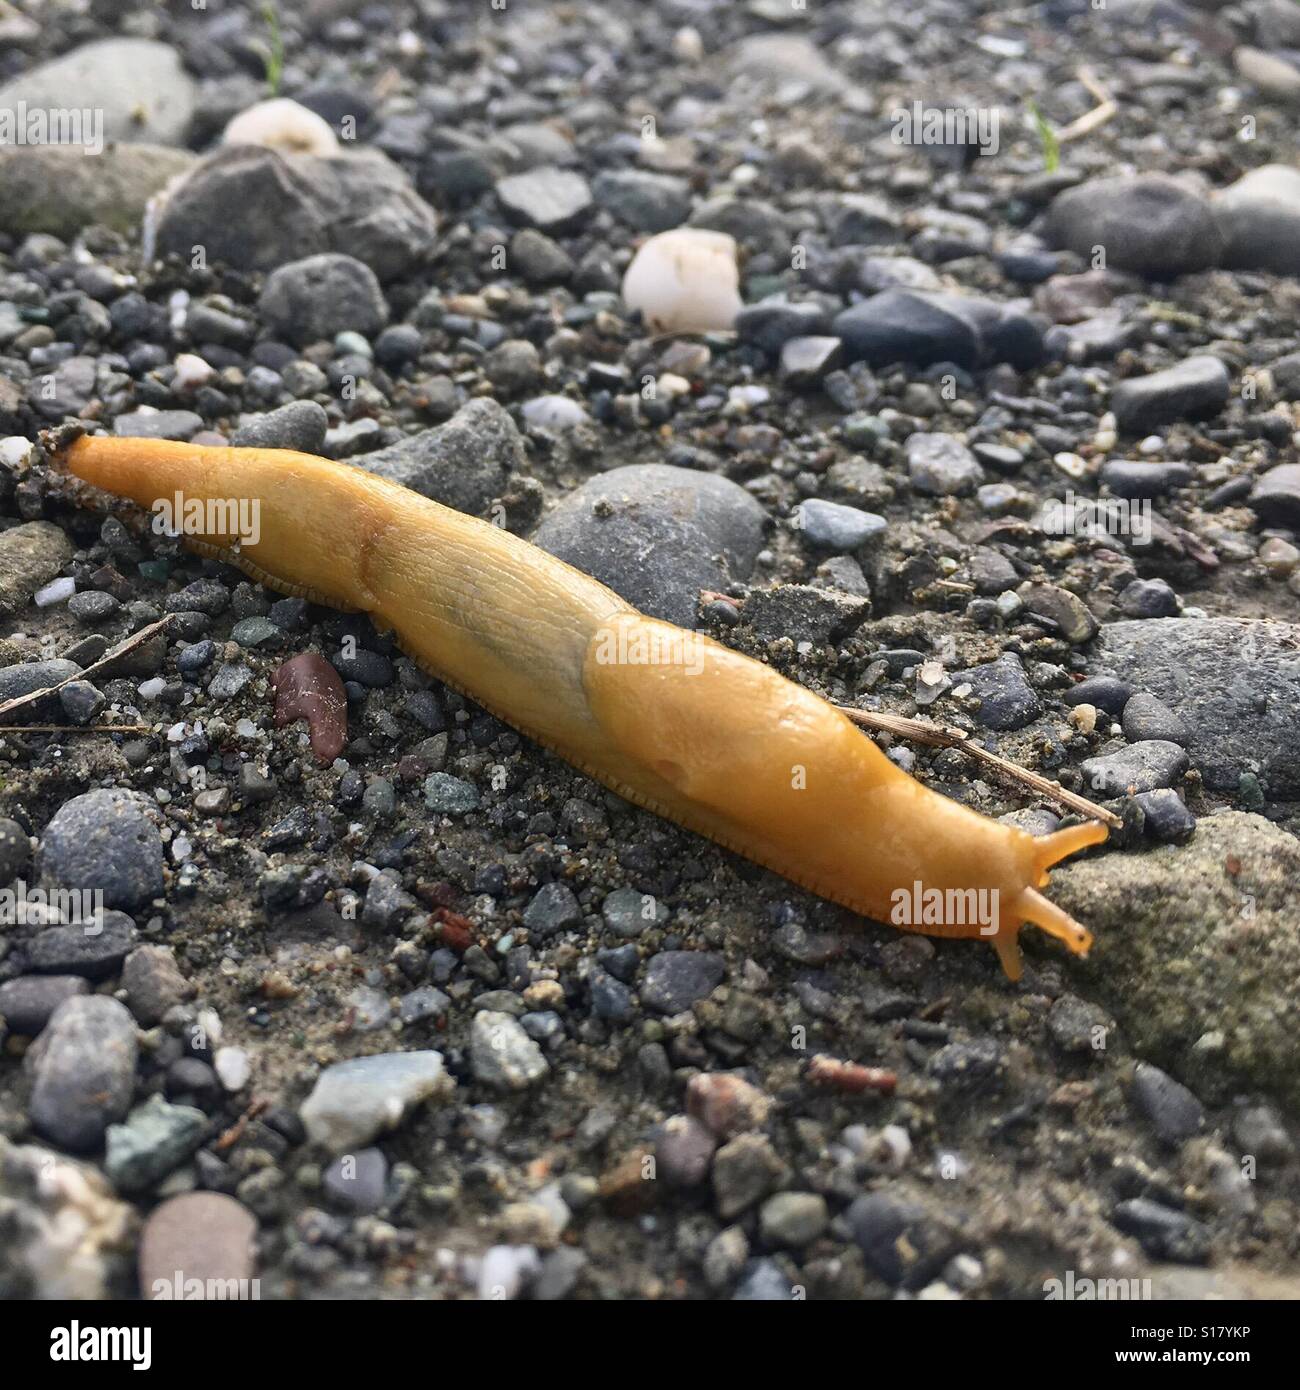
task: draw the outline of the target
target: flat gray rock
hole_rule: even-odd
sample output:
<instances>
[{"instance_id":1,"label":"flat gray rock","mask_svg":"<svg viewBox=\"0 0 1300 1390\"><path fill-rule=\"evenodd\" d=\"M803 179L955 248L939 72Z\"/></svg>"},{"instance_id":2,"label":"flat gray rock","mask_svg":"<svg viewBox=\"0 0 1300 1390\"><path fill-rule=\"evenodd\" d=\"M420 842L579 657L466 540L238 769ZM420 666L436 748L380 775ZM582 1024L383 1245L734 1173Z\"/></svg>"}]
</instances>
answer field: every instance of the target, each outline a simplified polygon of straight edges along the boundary
<instances>
[{"instance_id":1,"label":"flat gray rock","mask_svg":"<svg viewBox=\"0 0 1300 1390\"><path fill-rule=\"evenodd\" d=\"M177 146L185 142L195 104L197 83L184 69L178 52L166 44L143 39L114 38L86 44L30 70L0 88L0 108L16 108L21 101L31 109L63 110L70 107L102 114L102 137L105 144L140 142Z\"/></svg>"},{"instance_id":2,"label":"flat gray rock","mask_svg":"<svg viewBox=\"0 0 1300 1390\"><path fill-rule=\"evenodd\" d=\"M1236 618L1187 619L1173 617L1119 622L1103 626L1093 648L1090 666L1094 672L1113 675L1159 698L1186 725L1192 762L1212 789L1236 792L1242 772L1256 772L1270 796L1285 799L1300 796L1300 626Z\"/></svg>"},{"instance_id":3,"label":"flat gray rock","mask_svg":"<svg viewBox=\"0 0 1300 1390\"><path fill-rule=\"evenodd\" d=\"M415 1104L450 1090L451 1083L445 1072L442 1054L434 1051L375 1054L326 1067L299 1113L310 1140L335 1154L363 1147L377 1136L397 1127Z\"/></svg>"}]
</instances>

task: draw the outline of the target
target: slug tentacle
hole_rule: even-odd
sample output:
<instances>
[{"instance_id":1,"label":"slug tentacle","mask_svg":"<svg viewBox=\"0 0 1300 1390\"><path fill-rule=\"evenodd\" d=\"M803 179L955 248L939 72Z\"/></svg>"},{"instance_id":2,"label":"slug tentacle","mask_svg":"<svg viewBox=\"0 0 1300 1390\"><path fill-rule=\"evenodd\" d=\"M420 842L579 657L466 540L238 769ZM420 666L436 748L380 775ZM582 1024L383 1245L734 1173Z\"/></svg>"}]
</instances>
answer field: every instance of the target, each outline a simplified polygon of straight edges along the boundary
<instances>
[{"instance_id":1,"label":"slug tentacle","mask_svg":"<svg viewBox=\"0 0 1300 1390\"><path fill-rule=\"evenodd\" d=\"M1080 850L1105 842L1108 837L1108 830L1097 820L1066 827L1035 839L1036 856L1039 870L1036 886L1041 887L1047 885L1049 868Z\"/></svg>"},{"instance_id":2,"label":"slug tentacle","mask_svg":"<svg viewBox=\"0 0 1300 1390\"><path fill-rule=\"evenodd\" d=\"M637 613L606 586L498 527L456 512L351 466L288 451L223 448L124 438L81 437L60 456L81 479L149 508L182 495L206 504L206 524L184 527L187 544L229 561L271 587L340 608L364 611L423 668L623 796L867 917L911 931L992 941L1008 977L1020 977L1019 929L1030 921L1082 955L1092 941L1085 929L1039 894L1052 864L1108 837L1102 824L1076 825L1037 839L932 792L902 771L836 707L764 665L703 636ZM233 501L257 507L257 535L239 535L230 523Z\"/></svg>"}]
</instances>

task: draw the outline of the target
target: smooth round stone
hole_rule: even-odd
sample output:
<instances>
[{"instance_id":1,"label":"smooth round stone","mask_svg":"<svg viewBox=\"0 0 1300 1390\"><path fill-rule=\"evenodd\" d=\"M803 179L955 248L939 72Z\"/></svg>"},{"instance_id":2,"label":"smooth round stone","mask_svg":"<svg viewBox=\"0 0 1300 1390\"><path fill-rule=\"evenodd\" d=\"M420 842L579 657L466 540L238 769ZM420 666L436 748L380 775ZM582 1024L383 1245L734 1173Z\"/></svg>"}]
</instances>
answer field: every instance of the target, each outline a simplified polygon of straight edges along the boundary
<instances>
[{"instance_id":1,"label":"smooth round stone","mask_svg":"<svg viewBox=\"0 0 1300 1390\"><path fill-rule=\"evenodd\" d=\"M140 1238L138 1265L141 1297L148 1301L187 1298L215 1299L254 1296L250 1283L255 1271L257 1221L250 1211L230 1196L215 1192L191 1192L165 1200L150 1214Z\"/></svg>"},{"instance_id":2,"label":"smooth round stone","mask_svg":"<svg viewBox=\"0 0 1300 1390\"><path fill-rule=\"evenodd\" d=\"M883 516L852 507L819 499L809 499L801 504L795 514L796 526L812 546L838 553L844 553L855 549L886 530L889 524Z\"/></svg>"},{"instance_id":3,"label":"smooth round stone","mask_svg":"<svg viewBox=\"0 0 1300 1390\"><path fill-rule=\"evenodd\" d=\"M949 496L973 492L984 480L983 470L969 449L959 440L951 436L937 433L918 433L910 436L904 446L912 485L919 492L933 496Z\"/></svg>"},{"instance_id":4,"label":"smooth round stone","mask_svg":"<svg viewBox=\"0 0 1300 1390\"><path fill-rule=\"evenodd\" d=\"M568 397L559 395L547 395L525 402L521 408L521 415L525 423L532 427L554 430L568 430L590 422L590 417L578 402Z\"/></svg>"},{"instance_id":5,"label":"smooth round stone","mask_svg":"<svg viewBox=\"0 0 1300 1390\"><path fill-rule=\"evenodd\" d=\"M42 837L39 855L42 882L67 888L101 890L105 906L131 912L163 894L163 854L159 831L146 813L144 797L118 788L90 791L67 801L52 818Z\"/></svg>"},{"instance_id":6,"label":"smooth round stone","mask_svg":"<svg viewBox=\"0 0 1300 1390\"><path fill-rule=\"evenodd\" d=\"M1185 747L1190 741L1190 735L1184 722L1162 701L1153 695L1141 692L1132 696L1124 708L1121 723L1126 737L1132 742L1161 738Z\"/></svg>"},{"instance_id":7,"label":"smooth round stone","mask_svg":"<svg viewBox=\"0 0 1300 1390\"><path fill-rule=\"evenodd\" d=\"M1121 716L1125 707L1134 694L1134 687L1127 682L1105 675L1088 678L1071 688L1063 697L1066 704L1072 706L1090 704L1117 718Z\"/></svg>"}]
</instances>

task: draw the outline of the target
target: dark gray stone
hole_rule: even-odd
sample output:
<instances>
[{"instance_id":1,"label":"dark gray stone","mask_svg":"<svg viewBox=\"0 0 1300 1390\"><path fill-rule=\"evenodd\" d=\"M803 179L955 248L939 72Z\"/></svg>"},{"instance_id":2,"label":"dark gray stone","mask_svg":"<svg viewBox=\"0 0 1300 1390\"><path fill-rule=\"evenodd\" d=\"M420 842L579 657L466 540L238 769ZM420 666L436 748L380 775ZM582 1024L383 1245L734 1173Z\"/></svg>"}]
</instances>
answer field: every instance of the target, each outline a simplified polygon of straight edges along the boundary
<instances>
[{"instance_id":1,"label":"dark gray stone","mask_svg":"<svg viewBox=\"0 0 1300 1390\"><path fill-rule=\"evenodd\" d=\"M123 912L109 910L85 922L47 927L21 945L20 956L28 970L41 975L73 975L96 981L106 979L116 974L137 941L134 922Z\"/></svg>"},{"instance_id":2,"label":"dark gray stone","mask_svg":"<svg viewBox=\"0 0 1300 1390\"><path fill-rule=\"evenodd\" d=\"M1165 370L1120 382L1111 392L1111 406L1120 429L1129 434L1146 434L1180 419L1198 419L1218 413L1227 402L1230 389L1229 372L1221 360L1208 354L1199 354Z\"/></svg>"},{"instance_id":3,"label":"dark gray stone","mask_svg":"<svg viewBox=\"0 0 1300 1390\"><path fill-rule=\"evenodd\" d=\"M168 195L158 223L157 251L190 260L195 247L204 247L209 263L224 263L241 270L262 271L317 253L339 251L358 258L384 282L411 273L430 253L438 227L434 212L416 193L402 169L377 150L367 149L325 158L246 145L222 146L199 163Z\"/></svg>"},{"instance_id":4,"label":"dark gray stone","mask_svg":"<svg viewBox=\"0 0 1300 1390\"><path fill-rule=\"evenodd\" d=\"M597 476L564 498L542 523L534 537L535 544L600 580L639 610L689 629L695 627L697 599L700 589L725 590L732 581L748 579L763 541L766 511L745 489L718 475L657 464L622 467Z\"/></svg>"},{"instance_id":5,"label":"dark gray stone","mask_svg":"<svg viewBox=\"0 0 1300 1390\"><path fill-rule=\"evenodd\" d=\"M1279 464L1263 474L1256 482L1247 499L1249 505L1256 513L1262 525L1300 530L1300 464Z\"/></svg>"},{"instance_id":6,"label":"dark gray stone","mask_svg":"<svg viewBox=\"0 0 1300 1390\"><path fill-rule=\"evenodd\" d=\"M658 233L678 226L685 222L692 208L689 187L684 179L669 175L634 169L604 171L595 178L592 189L596 203L640 233Z\"/></svg>"},{"instance_id":7,"label":"dark gray stone","mask_svg":"<svg viewBox=\"0 0 1300 1390\"><path fill-rule=\"evenodd\" d=\"M706 952L677 950L658 952L648 963L640 992L643 1004L664 1014L674 1014L682 1012L707 995L722 982L727 971L722 955Z\"/></svg>"},{"instance_id":8,"label":"dark gray stone","mask_svg":"<svg viewBox=\"0 0 1300 1390\"><path fill-rule=\"evenodd\" d=\"M49 823L41 839L38 861L43 884L49 887L102 891L105 906L129 912L143 907L163 893L163 851L158 829L144 809L147 804L138 794L116 788L87 792L64 803Z\"/></svg>"},{"instance_id":9,"label":"dark gray stone","mask_svg":"<svg viewBox=\"0 0 1300 1390\"><path fill-rule=\"evenodd\" d=\"M1148 693L1141 692L1134 695L1125 705L1122 716L1122 725L1125 736L1132 742L1154 739L1166 740L1186 747L1190 737L1185 723L1157 697Z\"/></svg>"},{"instance_id":10,"label":"dark gray stone","mask_svg":"<svg viewBox=\"0 0 1300 1390\"><path fill-rule=\"evenodd\" d=\"M1041 702L1028 683L1020 658L1013 653L1006 653L995 661L966 670L957 677L957 683L968 682L972 687L972 695L980 700L980 705L975 717L985 727L996 730L1012 730L1024 727L1038 717L1042 710Z\"/></svg>"},{"instance_id":11,"label":"dark gray stone","mask_svg":"<svg viewBox=\"0 0 1300 1390\"><path fill-rule=\"evenodd\" d=\"M232 446L297 450L304 453L319 454L323 447L328 426L328 418L323 408L315 401L295 401L270 412L258 415L244 416L229 440Z\"/></svg>"},{"instance_id":12,"label":"dark gray stone","mask_svg":"<svg viewBox=\"0 0 1300 1390\"><path fill-rule=\"evenodd\" d=\"M505 493L511 478L523 461L523 442L512 419L497 401L481 398L467 403L445 424L419 433L358 460L358 466L452 508L473 515L482 516L492 502Z\"/></svg>"},{"instance_id":13,"label":"dark gray stone","mask_svg":"<svg viewBox=\"0 0 1300 1390\"><path fill-rule=\"evenodd\" d=\"M0 983L0 1015L11 1033L34 1037L42 1031L58 1006L67 998L89 994L90 986L87 980L75 975L54 975L46 976L28 975Z\"/></svg>"},{"instance_id":14,"label":"dark gray stone","mask_svg":"<svg viewBox=\"0 0 1300 1390\"><path fill-rule=\"evenodd\" d=\"M1113 460L1103 465L1099 479L1114 495L1129 499L1153 499L1163 496L1174 488L1188 485L1194 476L1188 464L1177 462L1152 462Z\"/></svg>"},{"instance_id":15,"label":"dark gray stone","mask_svg":"<svg viewBox=\"0 0 1300 1390\"><path fill-rule=\"evenodd\" d=\"M125 1115L133 1092L137 1052L136 1025L126 1007L105 995L72 996L57 1007L29 1055L34 1077L29 1113L34 1129L67 1150L83 1152L99 1148L108 1126Z\"/></svg>"},{"instance_id":16,"label":"dark gray stone","mask_svg":"<svg viewBox=\"0 0 1300 1390\"><path fill-rule=\"evenodd\" d=\"M368 337L378 332L388 322L388 308L376 276L367 265L349 255L326 252L288 263L274 270L268 278L259 301L259 311L264 321L274 330L299 346L333 338L337 333L351 330Z\"/></svg>"},{"instance_id":17,"label":"dark gray stone","mask_svg":"<svg viewBox=\"0 0 1300 1390\"><path fill-rule=\"evenodd\" d=\"M1059 193L1044 218L1043 235L1051 245L1072 251L1091 265L1096 247L1104 249L1106 267L1134 271L1162 279L1217 266L1223 254L1223 240L1209 204L1203 197L1167 175L1156 173L1096 178Z\"/></svg>"}]
</instances>

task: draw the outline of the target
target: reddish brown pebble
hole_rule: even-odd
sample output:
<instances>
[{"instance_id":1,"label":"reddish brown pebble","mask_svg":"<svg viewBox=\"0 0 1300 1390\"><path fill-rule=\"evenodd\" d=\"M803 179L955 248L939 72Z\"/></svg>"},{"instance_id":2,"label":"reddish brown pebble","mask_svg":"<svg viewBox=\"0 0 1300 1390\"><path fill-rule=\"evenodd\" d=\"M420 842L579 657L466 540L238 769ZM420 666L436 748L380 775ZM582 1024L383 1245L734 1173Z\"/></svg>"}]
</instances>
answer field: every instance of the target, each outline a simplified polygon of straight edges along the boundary
<instances>
[{"instance_id":1,"label":"reddish brown pebble","mask_svg":"<svg viewBox=\"0 0 1300 1390\"><path fill-rule=\"evenodd\" d=\"M688 1114L699 1120L713 1134L723 1139L745 1132L762 1128L766 1122L771 1105L770 1099L760 1090L742 1078L730 1073L702 1073L692 1077L688 1085L686 1098Z\"/></svg>"},{"instance_id":2,"label":"reddish brown pebble","mask_svg":"<svg viewBox=\"0 0 1300 1390\"><path fill-rule=\"evenodd\" d=\"M439 934L442 944L457 954L463 954L474 942L474 927L472 922L467 918L446 908L439 908L432 915L439 925Z\"/></svg>"},{"instance_id":3,"label":"reddish brown pebble","mask_svg":"<svg viewBox=\"0 0 1300 1390\"><path fill-rule=\"evenodd\" d=\"M818 1054L809 1060L807 1075L812 1084L852 1094L872 1091L885 1095L892 1095L897 1085L897 1074L887 1069L868 1067Z\"/></svg>"},{"instance_id":4,"label":"reddish brown pebble","mask_svg":"<svg viewBox=\"0 0 1300 1390\"><path fill-rule=\"evenodd\" d=\"M347 703L342 682L335 668L319 654L308 652L289 659L276 670L271 678L276 695L275 720L279 728L301 717L308 721L312 749L322 763L330 763L341 754L347 734Z\"/></svg>"},{"instance_id":5,"label":"reddish brown pebble","mask_svg":"<svg viewBox=\"0 0 1300 1390\"><path fill-rule=\"evenodd\" d=\"M634 1216L647 1209L656 1200L656 1162L652 1153L644 1148L635 1148L623 1156L600 1179L599 1194L607 1210L616 1216Z\"/></svg>"},{"instance_id":6,"label":"reddish brown pebble","mask_svg":"<svg viewBox=\"0 0 1300 1390\"><path fill-rule=\"evenodd\" d=\"M215 1192L193 1192L171 1198L158 1206L146 1221L139 1248L140 1295L146 1300L213 1299L254 1298L258 1293L253 1278L257 1221L236 1199Z\"/></svg>"}]
</instances>

